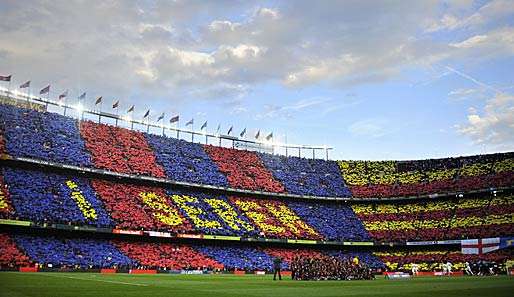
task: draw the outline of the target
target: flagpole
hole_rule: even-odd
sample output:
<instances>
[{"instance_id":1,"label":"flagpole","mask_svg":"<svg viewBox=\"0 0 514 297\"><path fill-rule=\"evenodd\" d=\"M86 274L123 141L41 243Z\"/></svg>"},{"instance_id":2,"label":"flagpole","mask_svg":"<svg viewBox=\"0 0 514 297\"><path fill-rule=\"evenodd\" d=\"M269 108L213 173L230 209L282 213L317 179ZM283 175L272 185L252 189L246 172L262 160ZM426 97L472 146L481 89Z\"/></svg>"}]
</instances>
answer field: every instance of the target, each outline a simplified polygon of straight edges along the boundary
<instances>
[{"instance_id":1,"label":"flagpole","mask_svg":"<svg viewBox=\"0 0 514 297\"><path fill-rule=\"evenodd\" d=\"M8 98L11 98L9 97L10 95L10 90L11 86L12 74L10 78L9 79L8 86L7 95L8 93Z\"/></svg>"},{"instance_id":2,"label":"flagpole","mask_svg":"<svg viewBox=\"0 0 514 297\"><path fill-rule=\"evenodd\" d=\"M48 110L49 102L50 92L50 88L47 93L46 109L47 112Z\"/></svg>"},{"instance_id":3,"label":"flagpole","mask_svg":"<svg viewBox=\"0 0 514 297\"><path fill-rule=\"evenodd\" d=\"M66 98L68 97L64 97L63 99L64 109L64 116L66 116L67 111ZM66 91L66 96L68 95L67 92L68 92L66 89L65 93Z\"/></svg>"},{"instance_id":4,"label":"flagpole","mask_svg":"<svg viewBox=\"0 0 514 297\"><path fill-rule=\"evenodd\" d=\"M285 154L287 158L288 156L288 151L287 136L287 132L285 135Z\"/></svg>"}]
</instances>

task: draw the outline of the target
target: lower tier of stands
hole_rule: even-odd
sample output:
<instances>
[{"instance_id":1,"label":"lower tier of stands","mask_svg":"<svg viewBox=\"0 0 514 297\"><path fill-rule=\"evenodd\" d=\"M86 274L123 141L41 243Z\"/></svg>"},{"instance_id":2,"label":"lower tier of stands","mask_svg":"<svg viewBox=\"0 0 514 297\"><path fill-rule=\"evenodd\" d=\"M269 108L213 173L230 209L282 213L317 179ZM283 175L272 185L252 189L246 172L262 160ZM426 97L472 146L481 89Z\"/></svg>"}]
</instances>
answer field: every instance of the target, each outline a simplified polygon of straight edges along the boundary
<instances>
[{"instance_id":1,"label":"lower tier of stands","mask_svg":"<svg viewBox=\"0 0 514 297\"><path fill-rule=\"evenodd\" d=\"M386 250L376 251L329 250L325 249L259 246L224 244L155 242L114 239L102 239L49 235L16 234L11 233L0 233L0 268L7 269L30 266L37 266L41 268L91 269L108 268L116 268L121 270L132 269L185 270L212 270L227 271L238 270L255 271L262 270L271 271L274 257L283 258L282 269L289 270L290 263L296 258L320 259L330 257L335 257L352 261L357 258L361 265L384 271L410 270L412 263L417 263L421 271L434 271L439 269L442 263L451 262L454 270L463 270L465 262L491 261L503 265L505 261L513 259L514 252L512 248L479 255L465 255L460 253L459 247L419 248L391 248Z\"/></svg>"},{"instance_id":2,"label":"lower tier of stands","mask_svg":"<svg viewBox=\"0 0 514 297\"><path fill-rule=\"evenodd\" d=\"M49 235L44 236L25 234L0 233L0 267L12 267L42 265L46 268L50 263L52 268L117 268L124 269L135 268L176 270L187 269L236 270L272 270L273 257L282 257L284 261L282 265L282 269L289 269L289 263L296 256L314 258L325 257L336 253L339 257L352 259L356 256L360 258L362 263L375 268L382 268L384 264L369 252L355 252L321 251L303 248L283 248L248 246L224 244L210 245L203 243L190 244L161 242L132 241L117 239L96 239L80 237L68 237Z\"/></svg>"}]
</instances>

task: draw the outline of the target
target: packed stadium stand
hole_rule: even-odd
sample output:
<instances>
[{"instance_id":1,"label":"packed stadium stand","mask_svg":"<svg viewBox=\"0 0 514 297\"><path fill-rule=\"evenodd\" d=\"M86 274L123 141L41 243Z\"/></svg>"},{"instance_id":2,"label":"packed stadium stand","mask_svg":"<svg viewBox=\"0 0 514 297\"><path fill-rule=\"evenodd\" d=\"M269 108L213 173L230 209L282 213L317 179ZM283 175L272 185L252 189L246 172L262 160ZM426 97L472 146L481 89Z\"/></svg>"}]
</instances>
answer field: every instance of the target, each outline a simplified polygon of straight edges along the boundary
<instances>
[{"instance_id":1,"label":"packed stadium stand","mask_svg":"<svg viewBox=\"0 0 514 297\"><path fill-rule=\"evenodd\" d=\"M462 239L511 238L514 234L514 152L453 158L410 161L335 161L282 156L195 143L90 121L81 121L55 113L38 111L11 105L0 105L0 267L11 269L27 266L82 269L116 268L122 270L133 269L243 271L272 270L273 258L280 257L285 270L296 257L323 259L330 257L345 259L359 258L362 264L377 270L409 270L412 263L419 263L424 271L438 269L441 262L452 261L457 269L462 269L465 261L494 261L500 263L513 258L512 247L474 256L460 253L460 244Z\"/></svg>"}]
</instances>

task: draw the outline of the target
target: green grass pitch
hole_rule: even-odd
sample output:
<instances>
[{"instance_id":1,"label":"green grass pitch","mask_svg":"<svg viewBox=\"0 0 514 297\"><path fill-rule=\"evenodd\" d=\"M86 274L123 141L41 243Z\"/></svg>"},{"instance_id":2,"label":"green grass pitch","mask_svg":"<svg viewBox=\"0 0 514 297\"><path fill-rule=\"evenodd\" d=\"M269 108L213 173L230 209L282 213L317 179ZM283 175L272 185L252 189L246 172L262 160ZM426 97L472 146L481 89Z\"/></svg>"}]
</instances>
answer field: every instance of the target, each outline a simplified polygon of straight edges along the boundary
<instances>
[{"instance_id":1,"label":"green grass pitch","mask_svg":"<svg viewBox=\"0 0 514 297\"><path fill-rule=\"evenodd\" d=\"M44 297L71 296L75 297L82 296L108 297L112 296L129 297L133 296L156 297L165 296L169 297L192 296L286 296L305 297L314 296L318 297L327 296L405 296L414 297L429 296L433 297L468 296L514 296L514 277L501 276L493 277L457 277L453 278L437 277L423 277L405 280L386 280L382 278L372 281L293 281L289 279L280 281L272 281L272 276L236 275L133 275L124 274L106 275L90 273L31 273L1 272L0 277L0 296L40 296Z\"/></svg>"}]
</instances>

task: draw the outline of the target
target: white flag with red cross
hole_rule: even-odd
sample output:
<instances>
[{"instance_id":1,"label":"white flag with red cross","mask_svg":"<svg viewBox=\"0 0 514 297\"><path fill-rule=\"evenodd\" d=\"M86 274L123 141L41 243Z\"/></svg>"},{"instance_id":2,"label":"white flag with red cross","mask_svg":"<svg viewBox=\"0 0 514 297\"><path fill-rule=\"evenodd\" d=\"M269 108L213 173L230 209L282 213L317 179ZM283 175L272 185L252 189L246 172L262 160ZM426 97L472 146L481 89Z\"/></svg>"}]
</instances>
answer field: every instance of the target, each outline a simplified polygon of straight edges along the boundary
<instances>
[{"instance_id":1,"label":"white flag with red cross","mask_svg":"<svg viewBox=\"0 0 514 297\"><path fill-rule=\"evenodd\" d=\"M472 239L465 240L461 240L461 254L483 254L497 250L500 248L500 238L495 238Z\"/></svg>"}]
</instances>

